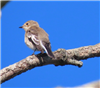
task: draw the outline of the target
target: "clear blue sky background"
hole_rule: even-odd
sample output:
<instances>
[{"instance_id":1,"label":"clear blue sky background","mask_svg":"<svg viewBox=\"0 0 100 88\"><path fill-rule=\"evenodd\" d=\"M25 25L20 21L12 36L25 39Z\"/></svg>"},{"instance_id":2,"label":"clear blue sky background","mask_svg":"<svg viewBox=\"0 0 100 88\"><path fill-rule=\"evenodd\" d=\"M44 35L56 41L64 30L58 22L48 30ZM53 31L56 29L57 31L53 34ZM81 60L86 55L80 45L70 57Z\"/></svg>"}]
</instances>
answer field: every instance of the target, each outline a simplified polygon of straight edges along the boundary
<instances>
[{"instance_id":1,"label":"clear blue sky background","mask_svg":"<svg viewBox=\"0 0 100 88\"><path fill-rule=\"evenodd\" d=\"M94 45L100 42L99 38L99 2L93 2L95 1L90 2L86 1L82 2L76 1L62 1L64 2L58 1L54 1L50 2L44 1L46 2L40 1L42 2L32 1L12 1L8 3L7 3L5 7L2 8L1 27L1 51L2 49L1 56L1 68L3 68L10 65L15 63L25 58L33 53L33 51L26 46L24 42L24 33L25 33L23 29L19 29L19 26L22 26L26 21L30 20L34 20L38 22L40 26L41 27L49 34L50 42L51 40L52 51L54 51L60 48L69 49L77 48L83 46ZM99 62L100 57L94 57L96 58L91 58L87 60L83 60L83 67L79 68L75 66L70 65L62 66L55 67L54 65L50 65L39 67L37 67L19 75L2 84L2 88L21 87L50 87L50 88L58 86L68 87L68 86L72 87L80 85L100 79L99 74L100 70L99 66L100 60Z\"/></svg>"}]
</instances>

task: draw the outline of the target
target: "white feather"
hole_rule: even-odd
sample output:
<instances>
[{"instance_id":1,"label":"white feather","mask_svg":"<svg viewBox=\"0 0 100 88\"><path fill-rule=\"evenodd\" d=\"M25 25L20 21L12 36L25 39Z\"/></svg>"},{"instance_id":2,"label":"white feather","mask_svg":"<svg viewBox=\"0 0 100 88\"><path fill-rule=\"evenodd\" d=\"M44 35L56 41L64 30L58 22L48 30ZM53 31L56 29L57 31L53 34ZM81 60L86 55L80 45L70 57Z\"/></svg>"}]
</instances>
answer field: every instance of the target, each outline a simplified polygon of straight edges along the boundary
<instances>
[{"instance_id":1,"label":"white feather","mask_svg":"<svg viewBox=\"0 0 100 88\"><path fill-rule=\"evenodd\" d=\"M35 35L31 35L35 37L33 38L37 41L40 41L38 40L37 40Z\"/></svg>"},{"instance_id":2,"label":"white feather","mask_svg":"<svg viewBox=\"0 0 100 88\"><path fill-rule=\"evenodd\" d=\"M28 38L31 38L31 35L28 35Z\"/></svg>"},{"instance_id":3,"label":"white feather","mask_svg":"<svg viewBox=\"0 0 100 88\"><path fill-rule=\"evenodd\" d=\"M31 34L26 35L29 37L27 38L31 38L33 42L37 45L39 45L39 40L35 38L38 36Z\"/></svg>"},{"instance_id":4,"label":"white feather","mask_svg":"<svg viewBox=\"0 0 100 88\"><path fill-rule=\"evenodd\" d=\"M39 42L36 42L36 41L40 41L35 38L35 35L33 35L31 37L32 40L36 45L39 45ZM36 41L35 41L36 40Z\"/></svg>"},{"instance_id":5,"label":"white feather","mask_svg":"<svg viewBox=\"0 0 100 88\"><path fill-rule=\"evenodd\" d=\"M42 42L41 40L40 43L40 44L46 52L48 55L48 53L45 47Z\"/></svg>"}]
</instances>

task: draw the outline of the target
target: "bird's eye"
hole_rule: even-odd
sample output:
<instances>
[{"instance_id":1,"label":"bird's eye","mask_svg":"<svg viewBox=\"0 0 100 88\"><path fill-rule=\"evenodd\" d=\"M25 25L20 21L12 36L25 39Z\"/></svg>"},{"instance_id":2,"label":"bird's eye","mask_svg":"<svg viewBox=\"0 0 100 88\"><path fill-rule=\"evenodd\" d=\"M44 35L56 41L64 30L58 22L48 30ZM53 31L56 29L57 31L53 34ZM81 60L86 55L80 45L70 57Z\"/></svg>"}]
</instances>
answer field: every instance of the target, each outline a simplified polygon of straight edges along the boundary
<instances>
[{"instance_id":1,"label":"bird's eye","mask_svg":"<svg viewBox=\"0 0 100 88\"><path fill-rule=\"evenodd\" d=\"M28 25L28 23L25 24Z\"/></svg>"}]
</instances>

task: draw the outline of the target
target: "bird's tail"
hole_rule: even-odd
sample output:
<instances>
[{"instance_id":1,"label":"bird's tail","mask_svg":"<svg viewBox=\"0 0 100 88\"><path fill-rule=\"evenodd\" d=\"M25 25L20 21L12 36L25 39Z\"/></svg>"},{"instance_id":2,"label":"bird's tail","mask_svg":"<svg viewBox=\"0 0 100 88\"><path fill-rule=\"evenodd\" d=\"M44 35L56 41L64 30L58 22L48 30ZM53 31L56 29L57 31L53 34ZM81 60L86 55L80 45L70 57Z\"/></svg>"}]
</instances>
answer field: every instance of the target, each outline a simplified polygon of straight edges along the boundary
<instances>
[{"instance_id":1,"label":"bird's tail","mask_svg":"<svg viewBox=\"0 0 100 88\"><path fill-rule=\"evenodd\" d=\"M50 58L55 58L52 52L50 47L49 46L48 44L46 47L45 45L47 52L46 52Z\"/></svg>"},{"instance_id":2,"label":"bird's tail","mask_svg":"<svg viewBox=\"0 0 100 88\"><path fill-rule=\"evenodd\" d=\"M50 43L46 43L44 42L42 43L41 41L41 44L43 48L46 52L49 57L51 58L55 58L51 50L51 48Z\"/></svg>"}]
</instances>

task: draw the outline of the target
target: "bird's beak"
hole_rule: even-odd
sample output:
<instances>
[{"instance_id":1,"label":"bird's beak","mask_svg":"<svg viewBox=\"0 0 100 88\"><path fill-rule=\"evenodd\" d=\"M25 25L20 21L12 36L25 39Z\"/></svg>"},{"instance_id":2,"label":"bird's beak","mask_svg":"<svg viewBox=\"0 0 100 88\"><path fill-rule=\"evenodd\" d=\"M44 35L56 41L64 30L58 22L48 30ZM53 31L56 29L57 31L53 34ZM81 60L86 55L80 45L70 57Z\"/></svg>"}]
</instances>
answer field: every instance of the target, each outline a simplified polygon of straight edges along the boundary
<instances>
[{"instance_id":1,"label":"bird's beak","mask_svg":"<svg viewBox=\"0 0 100 88\"><path fill-rule=\"evenodd\" d=\"M21 28L23 28L23 26L18 27Z\"/></svg>"}]
</instances>

